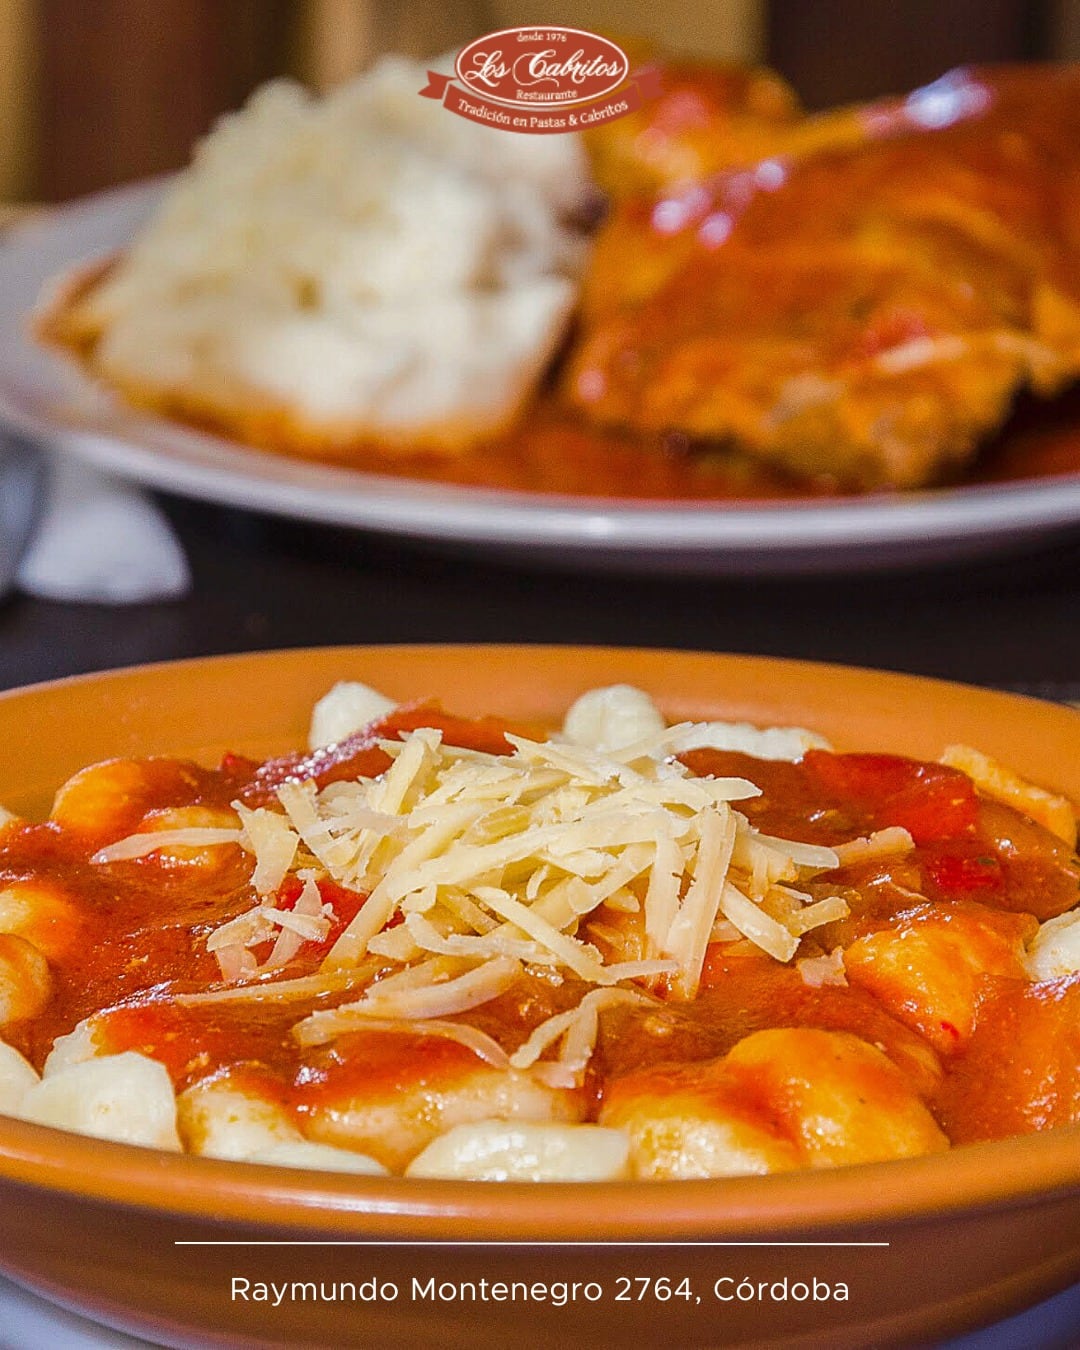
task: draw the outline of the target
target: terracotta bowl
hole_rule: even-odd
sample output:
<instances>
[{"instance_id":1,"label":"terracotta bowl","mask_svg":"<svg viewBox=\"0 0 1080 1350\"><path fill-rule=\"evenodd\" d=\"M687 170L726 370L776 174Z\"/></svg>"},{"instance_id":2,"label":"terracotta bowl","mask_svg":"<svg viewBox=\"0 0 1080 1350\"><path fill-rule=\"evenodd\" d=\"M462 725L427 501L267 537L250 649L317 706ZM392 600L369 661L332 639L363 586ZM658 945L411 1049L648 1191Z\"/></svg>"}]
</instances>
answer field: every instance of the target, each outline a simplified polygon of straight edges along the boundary
<instances>
[{"instance_id":1,"label":"terracotta bowl","mask_svg":"<svg viewBox=\"0 0 1080 1350\"><path fill-rule=\"evenodd\" d=\"M473 1346L480 1337L495 1344L678 1345L855 1346L923 1343L1015 1312L1080 1278L1080 1129L1066 1129L920 1159L821 1172L701 1182L538 1186L370 1179L225 1163L132 1148L0 1118L0 1269L25 1285L105 1323L174 1346ZM297 651L161 665L43 686L0 697L0 803L43 812L56 785L77 767L112 754L271 752L303 741L310 704L337 678L359 678L399 698L436 694L457 711L555 719L588 686L626 680L649 689L672 717L712 715L816 727L842 746L935 755L949 742L966 740L1080 801L1080 716L1066 708L917 678L775 660L607 649L381 647Z\"/></svg>"}]
</instances>

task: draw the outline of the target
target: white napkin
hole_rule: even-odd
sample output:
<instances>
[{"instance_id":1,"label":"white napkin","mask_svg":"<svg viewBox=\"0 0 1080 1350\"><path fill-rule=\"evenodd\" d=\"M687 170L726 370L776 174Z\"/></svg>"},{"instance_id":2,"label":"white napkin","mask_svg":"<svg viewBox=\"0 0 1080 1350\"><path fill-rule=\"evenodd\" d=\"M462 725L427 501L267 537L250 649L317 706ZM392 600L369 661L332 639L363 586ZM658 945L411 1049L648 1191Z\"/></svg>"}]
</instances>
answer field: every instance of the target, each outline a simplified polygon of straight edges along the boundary
<instances>
[{"instance_id":1,"label":"white napkin","mask_svg":"<svg viewBox=\"0 0 1080 1350\"><path fill-rule=\"evenodd\" d=\"M68 457L50 453L46 504L34 536L19 566L18 583L23 590L40 598L72 602L127 604L176 598L189 591L191 579L186 557L171 527L159 508L139 489Z\"/></svg>"}]
</instances>

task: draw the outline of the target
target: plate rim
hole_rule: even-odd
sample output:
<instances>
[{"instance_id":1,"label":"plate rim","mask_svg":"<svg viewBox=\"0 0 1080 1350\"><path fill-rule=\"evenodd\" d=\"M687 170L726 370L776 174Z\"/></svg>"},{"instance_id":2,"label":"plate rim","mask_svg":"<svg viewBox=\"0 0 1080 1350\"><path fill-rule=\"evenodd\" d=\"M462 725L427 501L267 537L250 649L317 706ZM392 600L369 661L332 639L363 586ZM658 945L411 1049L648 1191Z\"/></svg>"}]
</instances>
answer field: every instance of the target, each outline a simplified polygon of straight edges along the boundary
<instances>
[{"instance_id":1,"label":"plate rim","mask_svg":"<svg viewBox=\"0 0 1080 1350\"><path fill-rule=\"evenodd\" d=\"M59 353L45 353L22 331L0 353L0 417L21 430L52 441L85 462L153 488L216 503L352 528L458 544L499 545L516 550L577 548L589 556L623 560L671 553L701 564L758 560L765 568L804 553L822 549L841 557L876 547L951 545L981 551L1003 536L1018 538L1080 523L1080 474L845 498L733 502L642 502L430 482L274 454L158 417L125 408ZM127 222L149 207L167 180L153 178L66 203L44 217L15 227L0 244L0 275L27 257L38 260L43 246L71 246L67 267L86 257L75 245L82 231L116 215ZM56 411L48 415L27 407L14 375L27 360L50 372L44 398L58 399L65 385L94 399L95 424L77 427ZM27 309L0 303L0 319L26 319ZM38 281L57 275L52 265Z\"/></svg>"}]
</instances>

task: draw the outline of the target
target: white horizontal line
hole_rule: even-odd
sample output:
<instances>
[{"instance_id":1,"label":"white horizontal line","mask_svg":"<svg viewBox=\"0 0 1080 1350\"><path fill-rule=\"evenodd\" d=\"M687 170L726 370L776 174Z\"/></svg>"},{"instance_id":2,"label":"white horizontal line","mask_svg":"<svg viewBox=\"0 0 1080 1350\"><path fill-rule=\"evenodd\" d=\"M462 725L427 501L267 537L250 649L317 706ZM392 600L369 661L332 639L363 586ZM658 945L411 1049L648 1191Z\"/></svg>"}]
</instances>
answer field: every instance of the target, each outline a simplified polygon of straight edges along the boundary
<instances>
[{"instance_id":1,"label":"white horizontal line","mask_svg":"<svg viewBox=\"0 0 1080 1350\"><path fill-rule=\"evenodd\" d=\"M658 1247L695 1248L803 1247L816 1248L888 1248L891 1244L887 1241L610 1241L583 1240L565 1241L492 1240L463 1241L423 1240L296 1240L174 1240L174 1246L256 1247L561 1247L622 1247L637 1248Z\"/></svg>"}]
</instances>

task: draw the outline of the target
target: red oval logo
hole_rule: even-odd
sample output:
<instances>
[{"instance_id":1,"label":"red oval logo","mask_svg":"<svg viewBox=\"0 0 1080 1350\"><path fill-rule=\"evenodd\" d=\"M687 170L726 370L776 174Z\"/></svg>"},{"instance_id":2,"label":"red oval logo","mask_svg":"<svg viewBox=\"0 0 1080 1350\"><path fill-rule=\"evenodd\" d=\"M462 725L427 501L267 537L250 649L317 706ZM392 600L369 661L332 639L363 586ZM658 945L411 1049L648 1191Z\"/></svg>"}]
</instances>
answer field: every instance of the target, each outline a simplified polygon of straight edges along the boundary
<instances>
[{"instance_id":1,"label":"red oval logo","mask_svg":"<svg viewBox=\"0 0 1080 1350\"><path fill-rule=\"evenodd\" d=\"M475 40L461 50L454 64L457 77L467 88L495 102L510 106L569 107L593 101L619 87L629 76L629 59L617 44L592 32L562 27L519 27L499 31Z\"/></svg>"}]
</instances>

